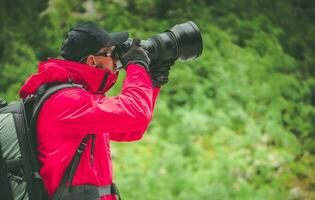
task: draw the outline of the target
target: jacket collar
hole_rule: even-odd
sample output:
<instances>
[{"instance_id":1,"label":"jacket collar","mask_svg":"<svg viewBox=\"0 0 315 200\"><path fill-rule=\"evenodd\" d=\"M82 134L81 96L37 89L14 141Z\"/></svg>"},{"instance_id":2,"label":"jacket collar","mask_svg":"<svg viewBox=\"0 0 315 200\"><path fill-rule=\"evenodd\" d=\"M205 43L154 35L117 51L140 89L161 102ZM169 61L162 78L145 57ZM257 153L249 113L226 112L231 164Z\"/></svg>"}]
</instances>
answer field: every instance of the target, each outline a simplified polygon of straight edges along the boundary
<instances>
[{"instance_id":1,"label":"jacket collar","mask_svg":"<svg viewBox=\"0 0 315 200\"><path fill-rule=\"evenodd\" d=\"M97 94L103 94L110 89L117 79L117 73L114 73L107 69L102 69L91 67L87 65L76 62L64 60L54 59L50 59L44 62L40 62L38 66L38 72L34 74L29 77L21 88L19 92L20 97L24 99L29 95L34 94L39 87L44 84L55 82L72 82L83 85L89 92Z\"/></svg>"}]
</instances>

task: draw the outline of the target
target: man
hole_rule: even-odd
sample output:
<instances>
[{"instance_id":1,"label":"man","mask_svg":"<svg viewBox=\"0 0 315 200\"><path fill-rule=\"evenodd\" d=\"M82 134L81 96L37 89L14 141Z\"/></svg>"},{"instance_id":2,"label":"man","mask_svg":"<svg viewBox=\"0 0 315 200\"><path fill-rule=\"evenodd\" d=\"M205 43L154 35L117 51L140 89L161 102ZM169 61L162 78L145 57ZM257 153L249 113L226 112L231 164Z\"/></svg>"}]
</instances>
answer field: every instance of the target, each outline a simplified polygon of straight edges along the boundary
<instances>
[{"instance_id":1,"label":"man","mask_svg":"<svg viewBox=\"0 0 315 200\"><path fill-rule=\"evenodd\" d=\"M150 67L150 61L145 50L139 46L139 40L134 41L129 51L120 55L120 61L126 70L126 78L120 95L113 97L106 97L102 95L115 83L118 73L116 69L118 60L112 57L114 47L128 40L128 32L108 33L89 21L79 25L70 30L61 48L61 54L65 60L53 59L40 63L36 74L32 75L21 88L20 93L21 98L25 98L30 95L35 93L41 85L71 82L81 85L85 88L69 88L59 91L50 97L45 103L39 114L37 128L39 159L41 165L40 174L50 197L54 195L61 181L63 176L83 138L89 134L93 137L88 141L72 180L68 185L74 186L91 185L99 187L113 184L112 175L112 167L110 151L110 141L135 141L141 139L150 122L153 110L160 86L167 82L170 66ZM102 200L110 200L115 198L114 194L101 196ZM151 68L149 76L148 69Z\"/></svg>"}]
</instances>

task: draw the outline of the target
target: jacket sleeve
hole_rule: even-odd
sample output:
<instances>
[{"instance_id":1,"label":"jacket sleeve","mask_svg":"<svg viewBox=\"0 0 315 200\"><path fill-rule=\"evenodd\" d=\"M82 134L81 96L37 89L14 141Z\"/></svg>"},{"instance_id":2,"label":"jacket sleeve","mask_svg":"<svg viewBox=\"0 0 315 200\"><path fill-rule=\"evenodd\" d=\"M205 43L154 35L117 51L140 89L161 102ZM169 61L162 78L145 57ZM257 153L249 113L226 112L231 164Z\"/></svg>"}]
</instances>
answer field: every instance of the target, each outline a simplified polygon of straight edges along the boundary
<instances>
[{"instance_id":1,"label":"jacket sleeve","mask_svg":"<svg viewBox=\"0 0 315 200\"><path fill-rule=\"evenodd\" d=\"M120 95L113 97L107 97L100 95L94 95L81 89L70 89L59 96L63 96L63 104L65 104L64 111L57 116L55 123L63 130L67 130L72 133L109 133L110 139L116 141L133 141L141 139L150 122L152 115L155 102L160 88L153 88L151 80L145 69L134 64L128 65L126 78L124 81L122 90Z\"/></svg>"}]
</instances>

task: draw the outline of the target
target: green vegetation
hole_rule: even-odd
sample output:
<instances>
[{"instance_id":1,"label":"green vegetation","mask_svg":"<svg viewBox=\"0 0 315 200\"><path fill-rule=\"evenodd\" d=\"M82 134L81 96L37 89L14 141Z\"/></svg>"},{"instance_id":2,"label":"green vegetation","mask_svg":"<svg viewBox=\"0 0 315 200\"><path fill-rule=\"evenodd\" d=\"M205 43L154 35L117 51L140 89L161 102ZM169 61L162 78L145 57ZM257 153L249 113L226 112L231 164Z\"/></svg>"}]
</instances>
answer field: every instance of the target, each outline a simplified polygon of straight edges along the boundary
<instances>
[{"instance_id":1,"label":"green vegetation","mask_svg":"<svg viewBox=\"0 0 315 200\"><path fill-rule=\"evenodd\" d=\"M145 39L176 24L191 20L196 22L202 31L204 43L204 52L198 60L186 63L177 62L172 69L169 84L162 88L152 122L143 140L135 143L112 143L112 150L114 165L115 179L125 199L168 200L174 199L187 200L212 199L217 200L315 199L315 27L315 2L310 0L249 1L241 0L193 0L172 1L168 0L115 0L111 1L91 0L53 0L47 1L31 0L25 1L20 0L3 3L0 8L0 96L8 100L17 99L18 89L29 74L36 71L36 63L49 57L58 57L61 43L68 29L79 21L93 20L106 29L112 31L128 30L131 37ZM120 87L119 83L110 94L118 94Z\"/></svg>"}]
</instances>

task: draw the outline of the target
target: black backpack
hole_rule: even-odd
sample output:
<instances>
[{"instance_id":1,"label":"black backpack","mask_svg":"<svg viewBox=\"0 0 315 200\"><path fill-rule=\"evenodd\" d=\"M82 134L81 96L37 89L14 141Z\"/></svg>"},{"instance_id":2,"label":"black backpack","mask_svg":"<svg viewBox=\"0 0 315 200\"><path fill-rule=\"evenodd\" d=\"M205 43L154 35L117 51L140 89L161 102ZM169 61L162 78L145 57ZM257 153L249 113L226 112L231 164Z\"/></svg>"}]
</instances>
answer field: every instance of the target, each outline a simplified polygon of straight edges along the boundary
<instances>
[{"instance_id":1,"label":"black backpack","mask_svg":"<svg viewBox=\"0 0 315 200\"><path fill-rule=\"evenodd\" d=\"M0 177L1 199L10 200L43 200L48 199L47 193L45 189L39 173L39 163L37 159L36 124L38 114L42 106L49 97L61 89L73 87L83 87L80 85L70 83L68 84L61 84L50 87L44 85L39 89L35 95L31 95L27 99L17 102L13 102L8 105L5 101L1 100L0 103Z\"/></svg>"}]
</instances>

